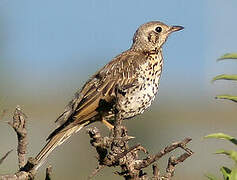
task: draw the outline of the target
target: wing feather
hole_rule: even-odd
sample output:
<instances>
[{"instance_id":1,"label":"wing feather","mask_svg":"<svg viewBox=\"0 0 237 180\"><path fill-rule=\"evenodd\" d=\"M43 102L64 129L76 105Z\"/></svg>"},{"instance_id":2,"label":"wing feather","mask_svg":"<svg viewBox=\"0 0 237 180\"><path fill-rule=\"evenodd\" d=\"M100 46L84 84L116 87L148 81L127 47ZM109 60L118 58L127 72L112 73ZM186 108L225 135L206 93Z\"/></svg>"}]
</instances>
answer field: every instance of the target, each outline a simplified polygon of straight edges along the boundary
<instances>
[{"instance_id":1,"label":"wing feather","mask_svg":"<svg viewBox=\"0 0 237 180\"><path fill-rule=\"evenodd\" d=\"M125 51L125 52L116 57L99 71L93 76L89 79L80 92L77 92L73 100L69 103L64 112L57 120L57 122L61 122L61 126L54 131L50 136L51 137L59 132L85 122L96 116L98 116L99 112L97 112L100 104L100 100L106 100L109 104L115 94L115 88L118 84L119 87L129 87L134 84L138 80L136 78L141 64L145 63L146 59L144 55L140 53L131 51Z\"/></svg>"}]
</instances>

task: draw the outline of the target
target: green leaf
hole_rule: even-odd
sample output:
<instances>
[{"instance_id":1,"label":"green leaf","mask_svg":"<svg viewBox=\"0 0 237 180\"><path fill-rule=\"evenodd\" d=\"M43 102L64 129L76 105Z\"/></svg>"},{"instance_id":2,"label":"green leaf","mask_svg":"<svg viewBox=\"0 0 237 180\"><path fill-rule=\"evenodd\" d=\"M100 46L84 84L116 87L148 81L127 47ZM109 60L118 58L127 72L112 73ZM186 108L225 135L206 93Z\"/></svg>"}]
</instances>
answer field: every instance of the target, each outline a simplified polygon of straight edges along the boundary
<instances>
[{"instance_id":1,"label":"green leaf","mask_svg":"<svg viewBox=\"0 0 237 180\"><path fill-rule=\"evenodd\" d=\"M234 138L234 137L231 136L223 133L212 133L214 134L210 134L204 137L205 138L212 138L221 139L230 140Z\"/></svg>"},{"instance_id":2,"label":"green leaf","mask_svg":"<svg viewBox=\"0 0 237 180\"><path fill-rule=\"evenodd\" d=\"M233 80L237 81L237 75L231 75L224 74L216 76L212 79L212 83L213 82L217 80Z\"/></svg>"},{"instance_id":3,"label":"green leaf","mask_svg":"<svg viewBox=\"0 0 237 180\"><path fill-rule=\"evenodd\" d=\"M236 164L237 162L237 152L233 150L228 150L230 151L226 150L219 150L214 153L219 154L224 154L228 156L233 160L234 160Z\"/></svg>"},{"instance_id":4,"label":"green leaf","mask_svg":"<svg viewBox=\"0 0 237 180\"><path fill-rule=\"evenodd\" d=\"M223 167L219 170L222 172L224 179L225 180L229 180L231 172L231 170L230 169L226 167Z\"/></svg>"},{"instance_id":5,"label":"green leaf","mask_svg":"<svg viewBox=\"0 0 237 180\"><path fill-rule=\"evenodd\" d=\"M227 95L218 95L214 98L219 99L225 99L230 100L236 102L237 102L237 96Z\"/></svg>"},{"instance_id":6,"label":"green leaf","mask_svg":"<svg viewBox=\"0 0 237 180\"><path fill-rule=\"evenodd\" d=\"M218 180L215 176L210 174L206 174L205 176L210 180Z\"/></svg>"},{"instance_id":7,"label":"green leaf","mask_svg":"<svg viewBox=\"0 0 237 180\"><path fill-rule=\"evenodd\" d=\"M221 139L228 140L234 144L237 145L237 139L236 139L232 136L222 133L212 133L214 134L210 134L204 137L205 138L212 138Z\"/></svg>"},{"instance_id":8,"label":"green leaf","mask_svg":"<svg viewBox=\"0 0 237 180\"><path fill-rule=\"evenodd\" d=\"M215 134L210 134L204 137L205 138L212 138L221 139L228 140L234 144L237 145L237 139L229 135L222 133L213 133Z\"/></svg>"},{"instance_id":9,"label":"green leaf","mask_svg":"<svg viewBox=\"0 0 237 180\"><path fill-rule=\"evenodd\" d=\"M237 167L236 166L232 169L229 180L237 180Z\"/></svg>"},{"instance_id":10,"label":"green leaf","mask_svg":"<svg viewBox=\"0 0 237 180\"><path fill-rule=\"evenodd\" d=\"M237 59L237 53L227 53L225 54L219 58L218 57L217 61L221 60L230 59Z\"/></svg>"}]
</instances>

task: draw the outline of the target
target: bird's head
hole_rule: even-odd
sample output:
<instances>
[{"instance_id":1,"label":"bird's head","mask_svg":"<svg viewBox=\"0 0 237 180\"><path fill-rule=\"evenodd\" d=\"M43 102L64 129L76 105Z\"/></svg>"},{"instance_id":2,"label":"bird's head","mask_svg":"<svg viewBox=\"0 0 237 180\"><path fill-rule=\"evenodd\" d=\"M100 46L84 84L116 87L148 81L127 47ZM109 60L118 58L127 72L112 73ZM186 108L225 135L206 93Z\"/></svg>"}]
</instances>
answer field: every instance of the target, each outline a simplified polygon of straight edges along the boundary
<instances>
[{"instance_id":1,"label":"bird's head","mask_svg":"<svg viewBox=\"0 0 237 180\"><path fill-rule=\"evenodd\" d=\"M133 38L133 42L132 49L142 51L148 52L154 50L160 49L167 39L169 35L173 32L178 31L183 29L183 27L181 26L169 26L161 22L157 21L151 21L140 26L135 33Z\"/></svg>"}]
</instances>

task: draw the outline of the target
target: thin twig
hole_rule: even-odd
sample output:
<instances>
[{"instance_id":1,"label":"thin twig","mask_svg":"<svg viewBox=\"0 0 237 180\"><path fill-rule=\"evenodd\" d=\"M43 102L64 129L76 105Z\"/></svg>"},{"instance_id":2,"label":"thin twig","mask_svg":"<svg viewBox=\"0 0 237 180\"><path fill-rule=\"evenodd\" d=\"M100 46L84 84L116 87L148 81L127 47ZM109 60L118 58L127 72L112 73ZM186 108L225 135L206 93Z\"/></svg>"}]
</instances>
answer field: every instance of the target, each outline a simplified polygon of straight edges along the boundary
<instances>
[{"instance_id":1,"label":"thin twig","mask_svg":"<svg viewBox=\"0 0 237 180\"><path fill-rule=\"evenodd\" d=\"M6 153L0 160L0 166L3 162L7 157L13 150L12 148L11 150Z\"/></svg>"},{"instance_id":2,"label":"thin twig","mask_svg":"<svg viewBox=\"0 0 237 180\"><path fill-rule=\"evenodd\" d=\"M160 174L157 164L153 164L152 169L153 167L153 178L151 179L155 180L159 180Z\"/></svg>"},{"instance_id":3,"label":"thin twig","mask_svg":"<svg viewBox=\"0 0 237 180\"><path fill-rule=\"evenodd\" d=\"M105 167L104 165L98 165L97 167L88 178L88 180L92 179L99 171Z\"/></svg>"},{"instance_id":4,"label":"thin twig","mask_svg":"<svg viewBox=\"0 0 237 180\"><path fill-rule=\"evenodd\" d=\"M51 179L52 170L52 166L51 165L47 167L46 170L46 175L45 180L51 180L52 178Z\"/></svg>"},{"instance_id":5,"label":"thin twig","mask_svg":"<svg viewBox=\"0 0 237 180\"><path fill-rule=\"evenodd\" d=\"M191 138L186 138L181 141L173 143L154 155L149 155L146 149L139 144L129 148L128 142L131 138L128 136L126 127L121 125L121 117L117 114L115 126L110 137L102 137L99 131L96 127L88 130L91 140L91 145L95 147L97 151L98 155L98 159L99 165L93 173L89 178L94 177L103 167L120 166L121 168L121 172L116 172L117 175L123 176L125 180L148 180L148 177L146 173L144 173L142 169L149 166L162 157L172 151L178 148L181 148L186 152L177 158L171 157L170 156L169 160L165 175L161 176L157 165L153 165L153 180L171 180L171 177L173 177L176 165L182 162L192 155L194 153L186 146L191 140ZM141 151L145 153L149 156L143 160L139 159L138 152Z\"/></svg>"},{"instance_id":6,"label":"thin twig","mask_svg":"<svg viewBox=\"0 0 237 180\"><path fill-rule=\"evenodd\" d=\"M179 147L180 147L185 150L187 150L187 148L185 148L185 145L191 141L193 139L189 138L186 138L182 141L173 143L169 146L165 147L163 150L152 156L150 156L145 159L139 163L135 166L135 169L141 169L146 167L158 160L166 154L170 152ZM192 155L193 152L192 151L188 149L190 151L188 152Z\"/></svg>"},{"instance_id":7,"label":"thin twig","mask_svg":"<svg viewBox=\"0 0 237 180\"><path fill-rule=\"evenodd\" d=\"M182 141L173 143L154 155L149 155L146 149L139 144L131 147L129 147L128 141L134 138L130 136L129 137L126 127L122 126L122 118L119 113L116 116L115 125L114 129L109 137L102 137L98 129L94 128L88 130L91 140L91 145L96 148L98 155L98 166L89 178L91 179L93 177L104 167L110 167L121 166L121 172L117 172L118 175L123 176L125 180L148 180L148 176L144 171L143 173L143 168L147 167L151 165L162 157L166 154L178 148L182 148L185 152L177 158L171 156L169 159L165 174L161 177L157 164L153 165L153 180L170 180L174 176L175 166L184 161L194 153L188 148L186 146L191 140L191 138L186 138ZM26 164L25 162L25 157L27 144L26 139L27 131L26 133L25 114L21 111L20 107L17 107L14 113L13 122L8 122L13 127L17 134L18 140L18 155L20 171L19 171L12 175L6 175L0 176L0 180L11 180L34 179L36 172L33 172L32 168L35 164L35 158L29 158ZM52 167L51 166L46 169L46 180L51 180ZM138 152L142 152L147 153L148 157L144 159L139 159ZM9 152L0 160L0 164L7 156L11 152Z\"/></svg>"},{"instance_id":8,"label":"thin twig","mask_svg":"<svg viewBox=\"0 0 237 180\"><path fill-rule=\"evenodd\" d=\"M192 154L186 152L184 153L177 158L176 158L173 156L170 157L168 161L168 164L166 170L166 174L159 179L164 180L171 180L171 179L174 175L175 170L175 166L182 162L192 155Z\"/></svg>"}]
</instances>

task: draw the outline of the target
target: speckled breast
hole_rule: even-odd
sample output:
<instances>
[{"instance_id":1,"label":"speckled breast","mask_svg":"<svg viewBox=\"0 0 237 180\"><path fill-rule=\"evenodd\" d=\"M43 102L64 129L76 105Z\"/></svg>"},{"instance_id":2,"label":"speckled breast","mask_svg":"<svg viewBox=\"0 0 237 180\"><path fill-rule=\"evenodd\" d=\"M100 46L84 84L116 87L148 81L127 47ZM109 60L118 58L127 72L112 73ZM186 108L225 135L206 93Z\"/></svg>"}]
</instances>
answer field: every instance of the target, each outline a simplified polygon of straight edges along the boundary
<instances>
[{"instance_id":1,"label":"speckled breast","mask_svg":"<svg viewBox=\"0 0 237 180\"><path fill-rule=\"evenodd\" d=\"M138 81L137 85L127 90L125 95L119 99L118 104L118 106L122 115L124 119L133 117L134 116L143 113L145 109L146 109L150 106L156 95L158 91L159 83L162 70L163 63L163 59L161 51L160 53L156 54L150 54L147 59L147 61L143 64L141 64L139 72L137 72Z\"/></svg>"}]
</instances>

